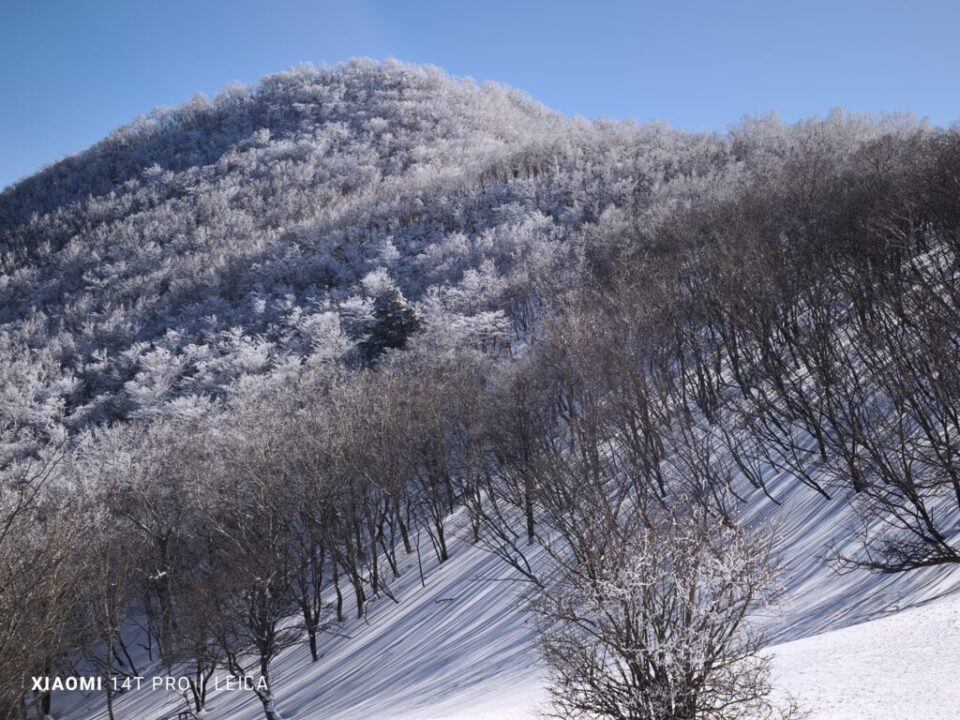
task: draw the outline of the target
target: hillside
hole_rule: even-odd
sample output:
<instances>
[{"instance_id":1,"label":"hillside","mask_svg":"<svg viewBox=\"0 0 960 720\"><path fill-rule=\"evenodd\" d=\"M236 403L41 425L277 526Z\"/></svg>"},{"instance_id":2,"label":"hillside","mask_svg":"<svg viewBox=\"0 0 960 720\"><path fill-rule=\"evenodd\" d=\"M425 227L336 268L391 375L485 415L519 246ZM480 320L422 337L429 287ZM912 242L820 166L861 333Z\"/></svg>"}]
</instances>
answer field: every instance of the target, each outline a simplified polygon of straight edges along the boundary
<instances>
[{"instance_id":1,"label":"hillside","mask_svg":"<svg viewBox=\"0 0 960 720\"><path fill-rule=\"evenodd\" d=\"M286 718L346 720L359 717L381 720L524 720L535 718L546 702L545 675L531 618L521 609L525 589L497 557L470 544L463 517L454 522L459 537L449 562L439 567L429 563L426 587L421 586L413 557L395 591L399 604L386 599L370 610L368 620L350 622L328 640L322 661L313 664L305 647L294 648L278 661L278 680L284 700L279 705ZM952 650L960 639L958 613L960 574L931 571L909 576L881 577L862 571L840 577L821 554L833 542L847 543L856 520L845 500L826 501L781 481L771 489L783 506L777 509L760 492L747 490L751 520L773 515L786 523L782 530L788 594L767 619L778 692L794 694L813 720L844 720L866 716L880 720L952 720L956 703ZM132 691L118 703L118 717L158 720L172 716L183 703L177 691ZM213 695L207 718L254 720L262 715L251 694L226 691ZM100 720L106 717L102 693L87 698L77 693L58 702L62 720ZM142 673L164 675L163 670L143 659Z\"/></svg>"},{"instance_id":2,"label":"hillside","mask_svg":"<svg viewBox=\"0 0 960 720\"><path fill-rule=\"evenodd\" d=\"M52 164L0 193L0 619L0 717L161 718L185 711L212 718L531 718L539 703L564 717L657 720L796 720L791 694L819 720L864 716L915 720L950 717L943 675L929 672L953 639L960 532L960 133L899 117L830 116L786 126L774 117L746 120L723 134L688 134L662 126L563 117L513 89L451 77L436 68L356 60L329 70L299 67L139 118L83 152ZM51 693L24 687L25 676L91 676L109 683L143 673L193 678L188 691ZM252 677L257 689L221 694L213 684ZM923 640L901 649L913 627ZM913 700L883 700L891 688Z\"/></svg>"},{"instance_id":3,"label":"hillside","mask_svg":"<svg viewBox=\"0 0 960 720\"><path fill-rule=\"evenodd\" d=\"M174 110L159 110L117 130L89 150L55 164L0 194L0 242L3 280L0 286L0 343L4 382L5 442L15 445L127 416L148 414L173 401L220 397L241 378L329 357L344 358L364 335L374 295L393 283L434 322L452 325L433 316L467 317L464 334L500 331L513 303L521 304L533 277L576 278L584 261L583 233L608 208L644 204L652 189L679 172L687 156L721 144L709 138L690 138L664 129L590 124L557 116L515 90L449 78L437 69L356 61L334 70L295 69L269 77L253 88L229 87L211 101L201 96ZM450 337L452 343L480 340Z\"/></svg>"}]
</instances>

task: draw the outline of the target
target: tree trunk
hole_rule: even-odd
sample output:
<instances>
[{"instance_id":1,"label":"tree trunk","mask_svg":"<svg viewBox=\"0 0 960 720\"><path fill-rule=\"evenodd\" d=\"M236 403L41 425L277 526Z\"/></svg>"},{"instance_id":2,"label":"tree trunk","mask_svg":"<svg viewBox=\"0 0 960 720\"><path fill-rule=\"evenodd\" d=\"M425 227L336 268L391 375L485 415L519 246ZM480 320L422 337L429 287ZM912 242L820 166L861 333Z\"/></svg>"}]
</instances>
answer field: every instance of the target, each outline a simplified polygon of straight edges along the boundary
<instances>
[{"instance_id":1,"label":"tree trunk","mask_svg":"<svg viewBox=\"0 0 960 720\"><path fill-rule=\"evenodd\" d=\"M399 499L395 497L393 503L393 514L398 525L406 554L411 554L413 550L409 535L409 532L407 527L403 520L400 508Z\"/></svg>"},{"instance_id":2,"label":"tree trunk","mask_svg":"<svg viewBox=\"0 0 960 720\"><path fill-rule=\"evenodd\" d=\"M106 657L106 681L105 685L106 689L107 708L107 712L109 720L116 720L114 709L113 664L115 652L114 645L114 638L111 630L107 634Z\"/></svg>"},{"instance_id":3,"label":"tree trunk","mask_svg":"<svg viewBox=\"0 0 960 720\"><path fill-rule=\"evenodd\" d=\"M526 527L528 539L528 544L533 544L535 537L535 522L533 492L534 492L532 479L528 473L524 473L524 508L526 520Z\"/></svg>"},{"instance_id":4,"label":"tree trunk","mask_svg":"<svg viewBox=\"0 0 960 720\"><path fill-rule=\"evenodd\" d=\"M311 625L307 627L308 633L309 647L312 661L316 663L319 659L317 637L317 630L316 625Z\"/></svg>"},{"instance_id":5,"label":"tree trunk","mask_svg":"<svg viewBox=\"0 0 960 720\"><path fill-rule=\"evenodd\" d=\"M338 622L343 622L343 598L339 581L339 565L335 558L333 564L333 580L336 598L336 616Z\"/></svg>"},{"instance_id":6,"label":"tree trunk","mask_svg":"<svg viewBox=\"0 0 960 720\"><path fill-rule=\"evenodd\" d=\"M40 704L42 717L46 718L50 717L52 708L52 694L49 690L44 692L41 696ZM52 674L52 670L50 658L46 658L44 664L44 674L49 678Z\"/></svg>"},{"instance_id":7,"label":"tree trunk","mask_svg":"<svg viewBox=\"0 0 960 720\"><path fill-rule=\"evenodd\" d=\"M261 658L261 677L264 682L265 688L257 690L257 696L260 699L264 709L265 720L284 720L276 707L276 702L272 691L272 687L269 674L269 661L265 658Z\"/></svg>"}]
</instances>

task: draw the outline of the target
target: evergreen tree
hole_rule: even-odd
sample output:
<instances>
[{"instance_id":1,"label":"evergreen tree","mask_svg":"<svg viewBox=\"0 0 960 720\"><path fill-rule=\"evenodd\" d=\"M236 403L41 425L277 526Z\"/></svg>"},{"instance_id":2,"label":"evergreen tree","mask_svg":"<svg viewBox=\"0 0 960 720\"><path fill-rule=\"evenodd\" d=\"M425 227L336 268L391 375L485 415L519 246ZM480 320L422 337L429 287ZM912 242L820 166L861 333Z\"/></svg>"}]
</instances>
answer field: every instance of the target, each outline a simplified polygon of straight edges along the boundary
<instances>
[{"instance_id":1,"label":"evergreen tree","mask_svg":"<svg viewBox=\"0 0 960 720\"><path fill-rule=\"evenodd\" d=\"M373 311L373 323L367 336L359 345L366 364L373 364L387 349L402 349L406 347L408 337L420 329L420 317L416 310L397 288L389 288L375 299Z\"/></svg>"}]
</instances>

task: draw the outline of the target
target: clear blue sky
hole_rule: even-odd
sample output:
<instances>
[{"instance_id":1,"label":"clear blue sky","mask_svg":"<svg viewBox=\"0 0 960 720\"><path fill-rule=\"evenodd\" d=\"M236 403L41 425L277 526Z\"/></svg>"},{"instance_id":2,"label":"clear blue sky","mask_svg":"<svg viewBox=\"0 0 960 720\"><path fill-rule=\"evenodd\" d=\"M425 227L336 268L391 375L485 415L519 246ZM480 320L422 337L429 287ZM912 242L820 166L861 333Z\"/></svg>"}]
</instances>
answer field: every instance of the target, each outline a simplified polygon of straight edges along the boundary
<instances>
[{"instance_id":1,"label":"clear blue sky","mask_svg":"<svg viewBox=\"0 0 960 720\"><path fill-rule=\"evenodd\" d=\"M681 128L722 130L745 115L778 111L787 121L822 114L837 106L859 111L910 111L944 126L960 118L960 2L864 0L668 1L376 0L0 0L0 187L64 155L85 148L116 126L156 107L181 103L200 90L211 95L232 79L248 83L301 61L333 64L353 56L389 57L441 66L453 74L496 80L518 87L560 112L595 117L661 119Z\"/></svg>"}]
</instances>

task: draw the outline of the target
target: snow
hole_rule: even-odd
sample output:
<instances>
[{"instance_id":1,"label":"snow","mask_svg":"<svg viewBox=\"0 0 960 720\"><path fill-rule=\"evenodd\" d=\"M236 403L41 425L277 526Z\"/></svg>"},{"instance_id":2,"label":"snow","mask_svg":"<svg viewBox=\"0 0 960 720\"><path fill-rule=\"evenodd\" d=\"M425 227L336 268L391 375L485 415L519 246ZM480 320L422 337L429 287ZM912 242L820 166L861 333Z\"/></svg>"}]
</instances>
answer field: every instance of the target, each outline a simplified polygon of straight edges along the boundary
<instances>
[{"instance_id":1,"label":"snow","mask_svg":"<svg viewBox=\"0 0 960 720\"><path fill-rule=\"evenodd\" d=\"M955 595L922 606L908 609L865 623L786 643L770 648L775 658L775 681L780 691L794 694L811 712L809 720L955 720L960 712L960 685L957 681L959 665L957 650L960 645L960 596Z\"/></svg>"},{"instance_id":2,"label":"snow","mask_svg":"<svg viewBox=\"0 0 960 720\"><path fill-rule=\"evenodd\" d=\"M321 639L323 658L312 664L305 644L292 649L277 659L273 673L279 708L286 720L377 718L408 720L501 718L506 720L530 718L533 705L545 698L542 669L538 662L533 624L520 607L521 599L517 580L498 558L459 537L451 544L452 558L441 566L424 552L426 588L421 586L415 555L405 556L401 577L391 589L399 600L397 604L383 596L370 605L366 620L352 618ZM174 692L155 691L145 688L122 696L117 702L117 717L157 720L173 717L185 705ZM220 691L211 697L206 719L252 720L262 718L262 708L251 691ZM62 718L93 720L106 717L103 693L84 699L79 696L55 698L55 710L70 709Z\"/></svg>"},{"instance_id":3,"label":"snow","mask_svg":"<svg viewBox=\"0 0 960 720\"><path fill-rule=\"evenodd\" d=\"M425 587L421 587L416 555L404 556L402 574L391 589L400 602L381 597L371 604L365 620L351 619L321 639L323 658L312 664L305 644L287 651L275 662L274 677L279 709L286 720L379 720L523 720L536 717L537 707L548 699L532 621L522 609L522 584L499 559L469 541L466 519L460 514L449 525L459 529L449 562L437 566L424 542ZM860 570L838 573L833 564L834 552L855 547L852 530L855 517L846 497L825 498L787 476L769 478L771 494L783 504L777 505L755 490L744 507L744 522L776 522L784 567L785 596L776 609L760 618L771 641L776 691L794 695L814 720L920 720L955 719L960 705L960 654L960 594L954 594L960 575L940 567L899 575L879 575ZM184 703L175 693L145 689L129 692L117 700L117 717L156 720L174 717ZM211 720L253 720L262 717L261 706L251 691L214 692L205 717ZM54 715L65 720L93 720L106 717L103 693L89 697L57 695Z\"/></svg>"}]
</instances>

